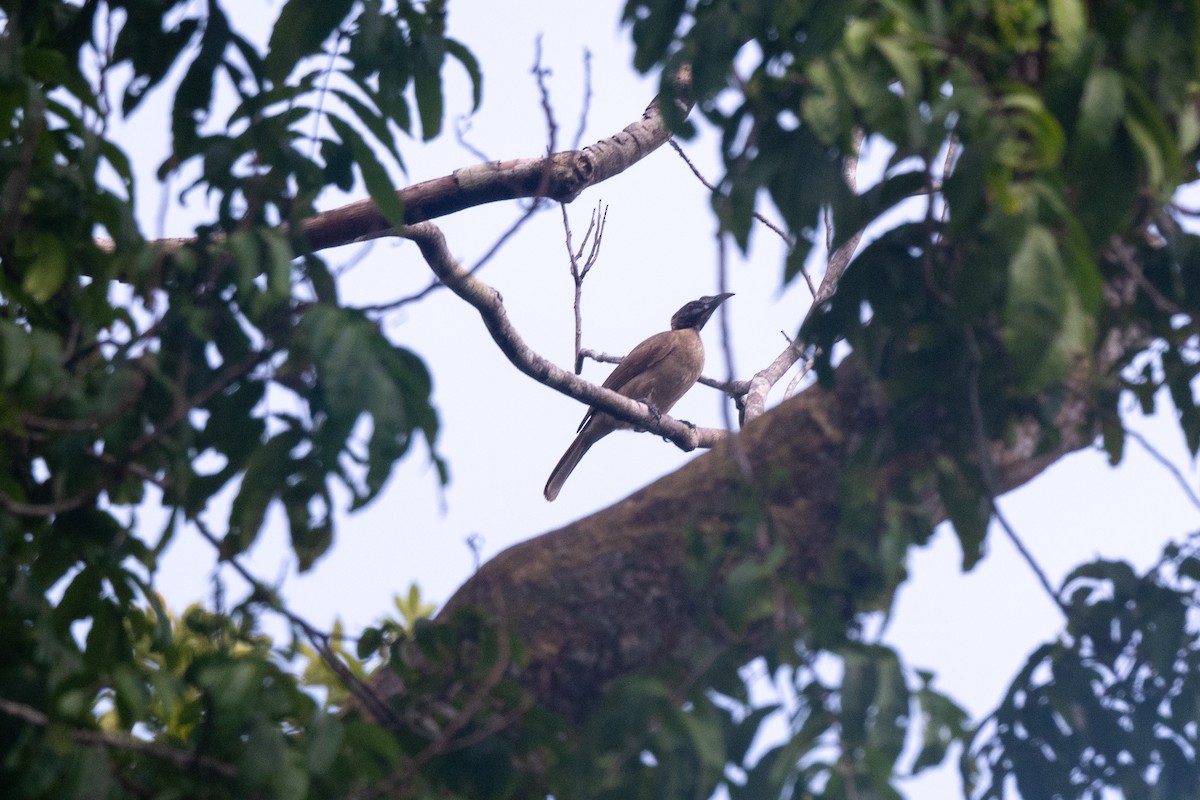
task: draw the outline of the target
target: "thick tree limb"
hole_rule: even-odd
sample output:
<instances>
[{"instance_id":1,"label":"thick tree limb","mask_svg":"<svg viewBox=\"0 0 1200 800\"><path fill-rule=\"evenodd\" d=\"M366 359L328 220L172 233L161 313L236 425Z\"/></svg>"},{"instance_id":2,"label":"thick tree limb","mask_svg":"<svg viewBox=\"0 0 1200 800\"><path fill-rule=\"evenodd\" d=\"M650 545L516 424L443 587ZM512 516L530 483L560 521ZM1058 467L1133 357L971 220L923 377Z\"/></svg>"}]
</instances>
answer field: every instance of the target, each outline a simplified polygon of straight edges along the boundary
<instances>
[{"instance_id":1,"label":"thick tree limb","mask_svg":"<svg viewBox=\"0 0 1200 800\"><path fill-rule=\"evenodd\" d=\"M531 659L522 676L540 702L575 720L585 717L612 681L635 670L684 668L700 654L728 646L715 619L712 594L697 590L686 541L694 534L719 552L727 535L745 522L747 489L727 439L685 466L597 514L509 548L484 565L450 600L443 614L464 606L479 606L521 639ZM854 446L877 433L883 412L873 389L849 364L841 366L833 390L817 385L748 423L739 436L770 536L786 546L791 574L802 582L820 577L839 523L840 484L830 476L841 475ZM1063 437L1054 450L1039 453L1037 424L1014 431L1009 441L993 450L998 487L1005 492L1031 479L1063 455L1091 443L1095 432L1084 392L1063 404L1058 420ZM396 691L395 677L385 670L376 679L381 693ZM769 630L736 641L750 650L765 643Z\"/></svg>"},{"instance_id":2,"label":"thick tree limb","mask_svg":"<svg viewBox=\"0 0 1200 800\"><path fill-rule=\"evenodd\" d=\"M582 149L555 153L545 157L496 161L459 169L448 175L406 187L397 193L405 208L405 219L409 224L429 220L483 204L520 198L541 197L564 203L571 201L587 188L621 173L669 140L671 133L667 127L657 97L646 109L642 117L619 132ZM304 228L313 249L318 250L388 234L391 227L371 199L365 199L315 216L305 221ZM684 68L676 77L676 96L689 98L690 70ZM690 100L678 101L680 113L686 115L692 105Z\"/></svg>"}]
</instances>

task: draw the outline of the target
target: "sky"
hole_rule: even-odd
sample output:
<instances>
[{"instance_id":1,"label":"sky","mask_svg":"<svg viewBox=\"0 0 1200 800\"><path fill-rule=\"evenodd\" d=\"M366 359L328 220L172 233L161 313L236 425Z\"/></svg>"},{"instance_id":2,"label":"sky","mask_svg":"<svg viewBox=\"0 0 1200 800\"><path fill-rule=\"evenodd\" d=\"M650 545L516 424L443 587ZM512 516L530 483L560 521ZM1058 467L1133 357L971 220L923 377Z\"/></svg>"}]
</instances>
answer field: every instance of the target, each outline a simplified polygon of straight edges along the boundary
<instances>
[{"instance_id":1,"label":"sky","mask_svg":"<svg viewBox=\"0 0 1200 800\"><path fill-rule=\"evenodd\" d=\"M376 503L353 515L341 514L335 546L308 574L297 575L278 511L245 563L266 583L280 585L291 609L321 628L339 618L351 633L394 611L391 598L416 582L426 600L440 604L474 571L477 559L606 507L694 458L654 436L621 431L593 447L552 505L540 493L547 475L571 439L585 408L519 373L494 346L475 311L443 289L386 317L388 336L421 356L431 369L442 428L436 447L450 465L451 482L443 490L422 447L407 456ZM655 93L656 79L633 72L628 33L619 26L620 1L569 3L525 0L500 7L486 0L451 1L448 31L476 53L484 74L483 108L468 123L465 139L490 160L538 156L547 148L547 125L532 72L538 39L562 149L571 146L585 99L584 54L590 52L591 97L583 143L609 136L638 118ZM566 209L578 242L597 203L607 205L607 225L599 261L584 284L584 345L619 354L661 329L681 304L718 290L715 226L705 189L671 148L665 146L627 172L586 192ZM992 526L986 559L965 576L952 531L942 525L929 546L910 553L911 578L902 589L884 635L913 668L933 669L939 685L979 719L993 708L1028 654L1062 628L1059 613L998 527ZM1167 470L1131 441L1124 462L1114 470L1097 449L1072 455L999 503L1010 522L1056 586L1076 564L1098 557L1127 559L1141 570L1153 563L1164 543L1198 529L1198 513ZM569 369L573 353L572 292L560 209L547 205L479 274L502 293L511 320L533 349ZM731 248L728 274L732 367L725 362L718 324L705 328L709 376L747 378L779 354L808 307L809 295L801 280L781 290L783 244L761 226L744 258ZM138 213L146 235L188 236L202 209L172 205L160 216L164 193L152 175L166 153L169 93L160 89L116 135L130 151L140 176ZM351 302L375 305L425 287L431 276L412 243L379 240L326 252L330 265L344 268L342 295ZM238 599L241 583L194 533L182 531L167 553L156 582L172 609L211 600L215 572L225 581L227 599ZM407 139L399 143L409 172L393 174L397 187L443 175L479 160L453 136L457 120L470 110L466 74L453 63L447 67L447 135L428 145ZM474 263L524 210L520 203L499 203L438 220L452 250L466 266ZM1196 484L1196 474L1169 412L1148 420L1133 411L1128 420ZM699 385L671 413L703 426L721 426L721 397ZM704 175L718 178L717 139L709 133L683 145ZM229 10L264 39L281 3L264 2ZM909 786L913 797L953 797L957 778L946 771ZM155 540L162 518L152 507L139 513L145 538ZM365 196L363 190L320 199L325 209ZM208 514L209 524L222 531L228 507L217 502ZM869 146L862 181L887 154ZM611 366L587 364L583 375L600 383ZM790 376L773 391L769 403L777 403ZM822 254L816 252L809 266L819 272Z\"/></svg>"}]
</instances>

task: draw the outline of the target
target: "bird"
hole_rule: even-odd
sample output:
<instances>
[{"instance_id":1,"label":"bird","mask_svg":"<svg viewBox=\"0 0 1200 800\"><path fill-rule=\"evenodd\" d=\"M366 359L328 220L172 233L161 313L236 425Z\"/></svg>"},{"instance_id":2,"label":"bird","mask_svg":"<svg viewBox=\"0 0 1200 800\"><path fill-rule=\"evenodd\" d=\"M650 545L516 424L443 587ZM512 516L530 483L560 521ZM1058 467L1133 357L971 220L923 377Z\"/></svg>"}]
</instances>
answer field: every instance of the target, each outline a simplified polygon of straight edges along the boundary
<instances>
[{"instance_id":1,"label":"bird","mask_svg":"<svg viewBox=\"0 0 1200 800\"><path fill-rule=\"evenodd\" d=\"M603 383L603 387L644 403L657 415L664 414L699 380L704 364L704 349L699 332L716 310L733 293L723 293L713 296L705 296L686 304L671 317L670 330L652 335L636 346L617 366ZM599 440L615 430L633 428L630 424L598 410L593 406L586 413L577 430L577 435L552 471L544 489L546 501L553 501L558 495L564 483L588 450Z\"/></svg>"}]
</instances>

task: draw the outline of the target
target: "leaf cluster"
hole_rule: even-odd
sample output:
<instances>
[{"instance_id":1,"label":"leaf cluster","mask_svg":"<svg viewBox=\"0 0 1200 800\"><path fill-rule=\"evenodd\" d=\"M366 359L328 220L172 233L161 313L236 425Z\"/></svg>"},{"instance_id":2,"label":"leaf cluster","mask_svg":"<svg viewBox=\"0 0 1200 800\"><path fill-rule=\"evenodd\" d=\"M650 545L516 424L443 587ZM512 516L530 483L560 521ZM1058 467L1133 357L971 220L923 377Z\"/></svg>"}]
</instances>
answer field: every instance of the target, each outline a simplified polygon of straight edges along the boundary
<instances>
[{"instance_id":1,"label":"leaf cluster","mask_svg":"<svg viewBox=\"0 0 1200 800\"><path fill-rule=\"evenodd\" d=\"M1116 788L1126 797L1197 798L1197 713L1200 708L1200 647L1197 608L1200 585L1200 561L1194 536L1184 546L1170 545L1154 568L1139 576L1126 562L1099 560L1077 567L1064 583L1063 592L1069 599L1066 629L1058 640L1041 645L1030 656L963 762L964 777L981 798L1002 798L1010 781L1023 796L1101 798Z\"/></svg>"}]
</instances>

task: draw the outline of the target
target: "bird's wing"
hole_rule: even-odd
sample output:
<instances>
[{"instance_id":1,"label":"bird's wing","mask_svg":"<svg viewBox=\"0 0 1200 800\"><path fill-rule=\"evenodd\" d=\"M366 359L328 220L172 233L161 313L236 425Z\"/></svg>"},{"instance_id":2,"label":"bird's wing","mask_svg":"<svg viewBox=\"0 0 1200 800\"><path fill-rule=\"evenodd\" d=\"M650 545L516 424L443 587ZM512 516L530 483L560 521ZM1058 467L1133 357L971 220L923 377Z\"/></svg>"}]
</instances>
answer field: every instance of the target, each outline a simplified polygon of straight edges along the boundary
<instances>
[{"instance_id":1,"label":"bird's wing","mask_svg":"<svg viewBox=\"0 0 1200 800\"><path fill-rule=\"evenodd\" d=\"M619 392L631 379L651 369L670 356L676 346L675 331L666 331L651 336L635 347L616 367L603 383L603 387Z\"/></svg>"},{"instance_id":2,"label":"bird's wing","mask_svg":"<svg viewBox=\"0 0 1200 800\"><path fill-rule=\"evenodd\" d=\"M604 388L619 392L633 378L654 367L670 356L677 346L675 331L666 331L653 335L639 344L619 363L602 384ZM582 431L595 414L595 408L590 407L577 428L577 433ZM633 398L640 400L644 398Z\"/></svg>"}]
</instances>

